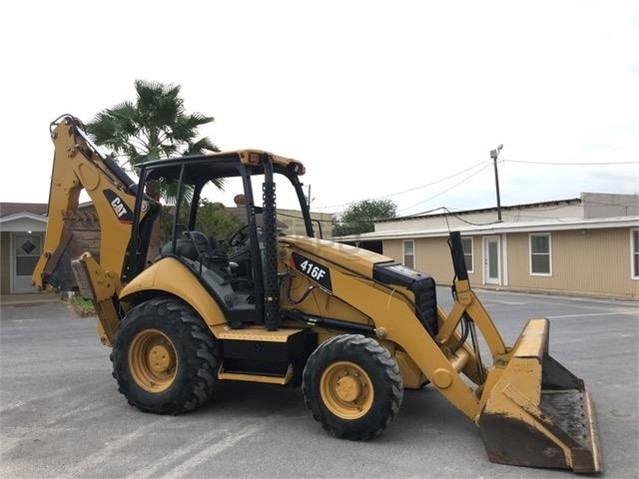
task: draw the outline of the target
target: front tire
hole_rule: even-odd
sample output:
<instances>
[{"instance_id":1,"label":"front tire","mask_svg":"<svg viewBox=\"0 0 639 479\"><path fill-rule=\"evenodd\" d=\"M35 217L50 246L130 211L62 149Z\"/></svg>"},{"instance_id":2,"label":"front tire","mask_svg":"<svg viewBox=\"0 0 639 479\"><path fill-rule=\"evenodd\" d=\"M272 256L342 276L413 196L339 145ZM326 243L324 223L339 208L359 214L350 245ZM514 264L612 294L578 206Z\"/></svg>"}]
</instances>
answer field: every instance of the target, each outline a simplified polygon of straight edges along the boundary
<instances>
[{"instance_id":1,"label":"front tire","mask_svg":"<svg viewBox=\"0 0 639 479\"><path fill-rule=\"evenodd\" d=\"M376 340L355 334L346 334L337 336L321 344L308 359L303 374L302 390L305 402L315 420L336 437L353 440L366 440L378 434L390 424L399 411L403 398L403 387L402 378L397 363L386 348L382 347Z\"/></svg>"},{"instance_id":2,"label":"front tire","mask_svg":"<svg viewBox=\"0 0 639 479\"><path fill-rule=\"evenodd\" d=\"M143 411L159 414L177 414L193 410L209 399L217 383L218 362L215 356L215 340L195 311L182 302L171 298L151 299L134 307L120 323L115 336L111 358L113 365L113 376L118 381L119 390L131 404Z\"/></svg>"}]
</instances>

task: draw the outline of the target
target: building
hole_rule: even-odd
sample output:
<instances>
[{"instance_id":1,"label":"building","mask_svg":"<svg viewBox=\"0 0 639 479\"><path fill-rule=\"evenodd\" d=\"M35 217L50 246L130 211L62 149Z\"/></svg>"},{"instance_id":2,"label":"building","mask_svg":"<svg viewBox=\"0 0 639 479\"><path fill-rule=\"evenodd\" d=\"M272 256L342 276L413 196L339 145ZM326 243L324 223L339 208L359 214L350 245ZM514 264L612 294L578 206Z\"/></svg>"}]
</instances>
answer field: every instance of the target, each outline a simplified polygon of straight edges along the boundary
<instances>
[{"instance_id":1,"label":"building","mask_svg":"<svg viewBox=\"0 0 639 479\"><path fill-rule=\"evenodd\" d=\"M306 235L305 227L301 212L296 210L278 209L277 214L278 221L284 223L287 227L286 234L295 235ZM322 238L328 238L332 236L333 220L333 215L329 213L310 212L311 218L315 232L316 237L319 237L321 231Z\"/></svg>"},{"instance_id":2,"label":"building","mask_svg":"<svg viewBox=\"0 0 639 479\"><path fill-rule=\"evenodd\" d=\"M376 222L374 232L352 237L341 237L340 241L361 244L382 242L382 252L407 266L429 273L439 284L451 284L453 273L447 242L449 231L454 230L461 232L470 281L475 286L507 290L582 295L626 299L639 298L639 201L638 195L624 195L593 193L582 193L579 198L501 207L502 221L497 221L497 208L489 208L389 219Z\"/></svg>"},{"instance_id":3,"label":"building","mask_svg":"<svg viewBox=\"0 0 639 479\"><path fill-rule=\"evenodd\" d=\"M277 215L278 227L285 231L289 235L306 235L306 231L304 221L300 210L283 209L277 208ZM333 220L333 215L330 213L310 212L311 219L315 232L316 237L319 237L321 231L322 238L328 238L332 236ZM246 210L242 207L225 207L225 211L234 215L244 222L246 221ZM258 224L261 222L261 214L257 214Z\"/></svg>"},{"instance_id":4,"label":"building","mask_svg":"<svg viewBox=\"0 0 639 479\"><path fill-rule=\"evenodd\" d=\"M31 280L31 274L42 252L42 245L47 222L45 215L47 211L47 204L13 203L0 203L0 294L36 292Z\"/></svg>"}]
</instances>

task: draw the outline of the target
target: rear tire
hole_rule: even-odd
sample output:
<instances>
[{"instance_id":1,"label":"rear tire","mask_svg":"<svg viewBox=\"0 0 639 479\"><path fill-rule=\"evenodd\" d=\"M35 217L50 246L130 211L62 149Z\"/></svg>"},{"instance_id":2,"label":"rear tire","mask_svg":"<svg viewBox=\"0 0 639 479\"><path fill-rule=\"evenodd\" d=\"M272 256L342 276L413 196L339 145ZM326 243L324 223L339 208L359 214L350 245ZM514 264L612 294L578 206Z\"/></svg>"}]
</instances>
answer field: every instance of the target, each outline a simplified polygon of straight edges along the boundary
<instances>
[{"instance_id":1,"label":"rear tire","mask_svg":"<svg viewBox=\"0 0 639 479\"><path fill-rule=\"evenodd\" d=\"M305 403L311 412L314 419L333 435L337 437L352 440L364 440L372 438L386 428L398 414L403 398L403 387L402 378L397 363L386 348L382 347L376 340L355 334L346 334L337 336L321 344L309 358L303 372L302 390Z\"/></svg>"},{"instance_id":2,"label":"rear tire","mask_svg":"<svg viewBox=\"0 0 639 479\"><path fill-rule=\"evenodd\" d=\"M131 404L145 412L160 414L177 414L193 410L208 401L217 383L218 360L215 356L216 342L196 312L181 301L170 298L151 299L134 307L121 322L115 335L111 357L114 377L118 381L119 390Z\"/></svg>"}]
</instances>

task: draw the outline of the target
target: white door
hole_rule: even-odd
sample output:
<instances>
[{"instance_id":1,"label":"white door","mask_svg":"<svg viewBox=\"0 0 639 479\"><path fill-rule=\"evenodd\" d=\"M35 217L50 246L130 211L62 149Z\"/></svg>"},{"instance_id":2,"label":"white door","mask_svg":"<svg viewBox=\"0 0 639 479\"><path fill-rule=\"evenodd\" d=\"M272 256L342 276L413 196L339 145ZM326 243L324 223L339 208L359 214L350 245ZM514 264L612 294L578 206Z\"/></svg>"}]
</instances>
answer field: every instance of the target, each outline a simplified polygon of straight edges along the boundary
<instances>
[{"instance_id":1,"label":"white door","mask_svg":"<svg viewBox=\"0 0 639 479\"><path fill-rule=\"evenodd\" d=\"M36 264L42 252L42 233L13 233L12 250L12 286L13 284L12 292L16 293L38 291L32 282L32 274Z\"/></svg>"},{"instance_id":2,"label":"white door","mask_svg":"<svg viewBox=\"0 0 639 479\"><path fill-rule=\"evenodd\" d=\"M500 249L500 237L486 237L484 240L483 257L484 255L484 284L500 284L500 257L499 253Z\"/></svg>"}]
</instances>

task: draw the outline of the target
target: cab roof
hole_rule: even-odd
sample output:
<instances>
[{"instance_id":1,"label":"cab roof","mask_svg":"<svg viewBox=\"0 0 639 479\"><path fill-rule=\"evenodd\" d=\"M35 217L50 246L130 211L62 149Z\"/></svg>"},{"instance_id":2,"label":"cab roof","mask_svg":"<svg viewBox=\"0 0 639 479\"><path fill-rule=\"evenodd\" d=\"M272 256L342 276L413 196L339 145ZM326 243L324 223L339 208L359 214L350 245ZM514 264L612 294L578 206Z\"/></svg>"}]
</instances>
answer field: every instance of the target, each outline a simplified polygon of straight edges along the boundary
<instances>
[{"instance_id":1,"label":"cab roof","mask_svg":"<svg viewBox=\"0 0 639 479\"><path fill-rule=\"evenodd\" d=\"M182 165L187 165L184 181L197 184L198 180L239 176L240 172L239 166L243 165L249 168L252 174L263 174L262 158L267 155L277 173L302 175L306 172L302 162L261 150L248 149L231 151L211 153L200 155L177 157L146 162L140 166L148 172L148 179L164 178L169 179L175 179L179 178Z\"/></svg>"}]
</instances>

